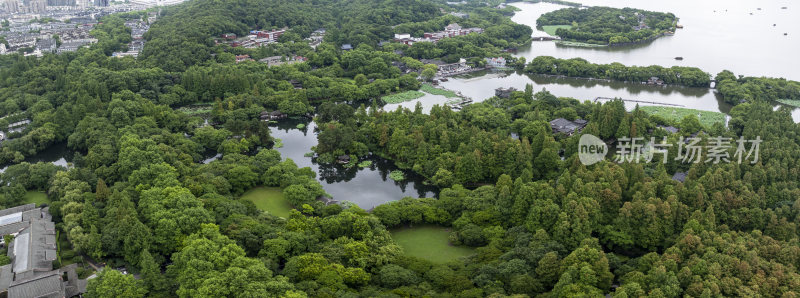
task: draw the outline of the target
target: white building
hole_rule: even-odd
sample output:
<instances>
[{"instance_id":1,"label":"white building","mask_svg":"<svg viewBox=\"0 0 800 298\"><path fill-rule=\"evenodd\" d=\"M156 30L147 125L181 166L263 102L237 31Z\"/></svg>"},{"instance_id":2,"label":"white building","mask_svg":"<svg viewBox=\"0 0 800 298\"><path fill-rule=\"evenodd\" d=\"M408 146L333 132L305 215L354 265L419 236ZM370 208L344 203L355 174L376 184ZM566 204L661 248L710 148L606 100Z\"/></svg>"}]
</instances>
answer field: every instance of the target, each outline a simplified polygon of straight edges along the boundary
<instances>
[{"instance_id":1,"label":"white building","mask_svg":"<svg viewBox=\"0 0 800 298\"><path fill-rule=\"evenodd\" d=\"M136 5L141 5L147 7L162 6L166 6L178 4L184 2L184 0L131 0L130 3Z\"/></svg>"}]
</instances>

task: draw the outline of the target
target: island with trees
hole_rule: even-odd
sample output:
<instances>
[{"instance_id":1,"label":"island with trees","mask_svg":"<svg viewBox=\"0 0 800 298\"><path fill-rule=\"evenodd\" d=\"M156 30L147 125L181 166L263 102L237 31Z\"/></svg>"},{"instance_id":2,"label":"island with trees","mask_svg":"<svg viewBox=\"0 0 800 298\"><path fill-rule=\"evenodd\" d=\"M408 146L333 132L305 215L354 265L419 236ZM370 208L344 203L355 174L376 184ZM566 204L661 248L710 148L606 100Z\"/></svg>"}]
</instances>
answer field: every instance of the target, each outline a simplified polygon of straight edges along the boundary
<instances>
[{"instance_id":1,"label":"island with trees","mask_svg":"<svg viewBox=\"0 0 800 298\"><path fill-rule=\"evenodd\" d=\"M537 21L537 27L552 31L556 36L561 37L563 44L583 46L614 46L646 42L667 34L673 34L676 28L677 20L676 16L671 13L656 12L630 8L591 7L577 8L566 8L543 14Z\"/></svg>"},{"instance_id":2,"label":"island with trees","mask_svg":"<svg viewBox=\"0 0 800 298\"><path fill-rule=\"evenodd\" d=\"M684 67L680 66L664 67L656 65L646 66L627 66L620 63L602 64L591 63L582 58L562 59L546 56L538 56L525 66L524 71L531 74L563 76L568 77L601 79L655 85L677 85L691 87L698 87L709 88L711 83L711 75L695 67Z\"/></svg>"},{"instance_id":3,"label":"island with trees","mask_svg":"<svg viewBox=\"0 0 800 298\"><path fill-rule=\"evenodd\" d=\"M800 82L787 80L782 78L754 77L736 76L731 71L725 70L715 76L716 88L724 101L734 105L747 102L758 101L773 101L792 106L800 107Z\"/></svg>"}]
</instances>

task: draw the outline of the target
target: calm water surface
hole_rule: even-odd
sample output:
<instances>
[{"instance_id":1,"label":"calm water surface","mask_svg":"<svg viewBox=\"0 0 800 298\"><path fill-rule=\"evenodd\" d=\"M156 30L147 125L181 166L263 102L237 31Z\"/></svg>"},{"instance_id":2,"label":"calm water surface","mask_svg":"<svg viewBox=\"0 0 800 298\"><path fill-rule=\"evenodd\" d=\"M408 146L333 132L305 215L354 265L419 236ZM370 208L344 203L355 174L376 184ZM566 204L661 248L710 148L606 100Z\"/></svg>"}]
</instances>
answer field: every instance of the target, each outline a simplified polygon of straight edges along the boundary
<instances>
[{"instance_id":1,"label":"calm water surface","mask_svg":"<svg viewBox=\"0 0 800 298\"><path fill-rule=\"evenodd\" d=\"M55 143L57 144L52 145L43 151L37 154L27 158L23 161L30 163L36 163L40 162L51 163L55 165L60 166L67 168L70 167L70 163L72 160L72 152L67 147L67 142ZM0 173L4 173L9 165L5 165L0 169Z\"/></svg>"},{"instance_id":2,"label":"calm water surface","mask_svg":"<svg viewBox=\"0 0 800 298\"><path fill-rule=\"evenodd\" d=\"M559 78L536 75L530 75L513 72L490 72L488 73L474 73L473 75L454 78L440 84L445 88L459 91L478 102L482 101L495 95L495 89L502 87L513 87L519 90L524 90L526 84L532 84L535 91L547 90L557 96L575 98L582 101L587 100L593 100L599 97L620 98L663 103L680 104L687 108L711 111L729 111L731 107L719 99L715 92L711 89L705 88L693 88L674 86L659 87L637 84L568 78ZM631 108L635 107L635 103L626 103Z\"/></svg>"},{"instance_id":3,"label":"calm water surface","mask_svg":"<svg viewBox=\"0 0 800 298\"><path fill-rule=\"evenodd\" d=\"M650 43L632 46L600 48L589 48L558 46L553 42L533 42L530 48L522 49L518 54L529 59L543 55L561 58L582 58L595 63L607 63L618 62L628 65L694 66L713 74L725 69L733 71L738 75L781 77L800 81L800 60L795 58L800 50L800 2L788 0L753 1L749 0L681 0L659 1L605 0L578 0L577 2L592 6L629 7L662 12L671 12L680 18L679 24L683 25L685 29L678 29L675 35L659 38ZM547 3L536 4L524 3L512 4L521 9L511 20L534 28L533 36L548 36L544 32L536 30L536 20L541 14L566 7ZM684 57L682 61L674 60L678 56Z\"/></svg>"},{"instance_id":4,"label":"calm water surface","mask_svg":"<svg viewBox=\"0 0 800 298\"><path fill-rule=\"evenodd\" d=\"M398 169L390 162L380 158L372 158L373 165L366 168L345 168L337 164L331 165L318 164L310 157L303 156L311 151L311 147L317 145L317 137L314 131L317 125L313 122L301 122L288 120L280 122L271 128L271 135L282 140L284 147L275 149L285 158L290 158L300 167L310 167L317 175L317 179L323 187L337 201L350 201L365 209L370 209L378 205L406 197L434 197L436 188L422 184L422 179L406 170L406 181L396 182L388 177L390 172ZM296 129L297 123L303 123L307 126L302 129Z\"/></svg>"},{"instance_id":5,"label":"calm water surface","mask_svg":"<svg viewBox=\"0 0 800 298\"><path fill-rule=\"evenodd\" d=\"M600 48L588 48L559 46L554 42L532 42L531 46L520 50L517 55L529 60L543 55L561 58L583 58L595 63L620 62L627 65L695 66L714 75L725 68L740 74L758 76L783 77L794 80L800 80L800 60L794 58L800 50L800 3L793 7L791 1L780 0L768 1L637 1L615 0L581 0L585 5L619 7L632 7L655 11L673 12L679 17L684 29L679 29L676 35L663 37L649 43L632 46ZM523 91L526 84L533 84L535 91L545 89L557 96L571 97L581 100L593 100L598 97L607 97L675 104L688 108L717 112L729 113L731 106L720 100L713 89L699 88L645 86L637 84L539 76L516 73L505 73L481 72L454 78L441 84L445 88L458 91L478 102L494 96L494 89L502 87L514 87ZM534 30L532 36L547 36L546 32L535 30L536 20L541 14L566 7L548 3L513 3L521 10L512 17L513 21L531 26ZM795 122L800 122L800 109L794 109L793 116ZM440 100L428 101L420 100L427 109ZM632 109L637 103L626 103L627 108ZM674 60L676 56L684 57L683 61ZM406 104L413 107L414 102Z\"/></svg>"}]
</instances>

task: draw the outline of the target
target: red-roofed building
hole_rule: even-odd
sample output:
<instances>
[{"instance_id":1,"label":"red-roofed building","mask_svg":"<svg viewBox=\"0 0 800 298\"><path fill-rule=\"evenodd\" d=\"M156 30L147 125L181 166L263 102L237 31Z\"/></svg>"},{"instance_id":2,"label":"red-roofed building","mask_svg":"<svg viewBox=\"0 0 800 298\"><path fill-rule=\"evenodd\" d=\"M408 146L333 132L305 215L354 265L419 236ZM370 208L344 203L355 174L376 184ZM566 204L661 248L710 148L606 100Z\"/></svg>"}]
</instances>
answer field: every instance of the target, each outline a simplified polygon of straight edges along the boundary
<instances>
[{"instance_id":1,"label":"red-roofed building","mask_svg":"<svg viewBox=\"0 0 800 298\"><path fill-rule=\"evenodd\" d=\"M236 62L239 63L245 61L250 61L252 60L249 55L237 55L236 58Z\"/></svg>"}]
</instances>

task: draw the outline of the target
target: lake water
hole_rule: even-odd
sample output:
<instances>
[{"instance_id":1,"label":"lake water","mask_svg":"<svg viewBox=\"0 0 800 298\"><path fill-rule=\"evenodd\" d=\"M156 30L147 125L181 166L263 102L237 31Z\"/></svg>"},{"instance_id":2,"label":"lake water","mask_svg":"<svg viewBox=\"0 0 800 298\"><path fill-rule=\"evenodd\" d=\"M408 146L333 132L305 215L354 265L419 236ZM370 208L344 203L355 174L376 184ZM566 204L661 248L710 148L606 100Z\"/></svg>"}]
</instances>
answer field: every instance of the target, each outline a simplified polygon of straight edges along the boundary
<instances>
[{"instance_id":1,"label":"lake water","mask_svg":"<svg viewBox=\"0 0 800 298\"><path fill-rule=\"evenodd\" d=\"M714 75L725 68L740 74L759 76L783 77L800 81L800 59L793 59L800 48L800 5L793 7L789 1L691 1L683 0L663 2L612 0L580 0L585 5L619 7L632 7L655 11L674 12L680 19L680 24L686 26L673 36L662 37L650 43L623 47L589 48L558 46L554 41L534 42L528 47L520 49L517 55L525 58L529 61L538 56L552 56L560 58L582 58L595 63L620 62L627 65L695 66ZM496 88L513 87L523 91L526 84L533 84L535 92L545 89L557 96L575 98L581 100L593 100L598 97L618 98L674 104L689 108L708 111L729 113L731 106L721 101L713 89L699 88L646 86L639 84L565 78L557 78L509 72L481 72L452 78L440 86L458 91L478 102L493 96ZM511 18L515 22L528 25L535 29L532 36L547 36L545 32L536 30L536 20L541 14L567 7L548 3L514 3L520 10ZM427 109L441 100L424 98L420 100ZM794 109L793 116L795 122L800 122L800 109ZM627 109L632 109L637 103L626 103ZM676 56L684 57L683 61L674 60ZM413 108L415 102L405 104ZM784 31L790 35L783 36Z\"/></svg>"},{"instance_id":2,"label":"lake water","mask_svg":"<svg viewBox=\"0 0 800 298\"><path fill-rule=\"evenodd\" d=\"M513 87L521 91L525 89L526 84L532 84L535 91L546 90L559 97L571 97L582 101L595 99L599 97L619 98L675 104L680 104L687 108L716 112L721 111L726 112L730 110L731 106L721 101L712 89L704 88L694 88L675 86L651 86L638 84L569 78L559 78L537 75L529 75L516 72L491 72L487 73L475 73L471 75L454 78L440 84L447 89L456 90L478 102L482 101L495 95L495 88ZM625 103L631 110L636 104L634 103Z\"/></svg>"},{"instance_id":3,"label":"lake water","mask_svg":"<svg viewBox=\"0 0 800 298\"><path fill-rule=\"evenodd\" d=\"M595 63L606 63L618 62L628 65L694 66L714 75L725 68L739 75L779 77L800 81L800 59L794 59L800 50L800 3L789 0L754 1L750 0L681 0L659 1L603 0L577 0L582 4L591 6L630 7L653 11L672 12L679 18L683 29L678 29L674 36L666 36L649 43L631 46L599 48L588 48L559 46L552 42L533 42L530 48L521 49L517 54L529 60L542 55L563 58L582 58ZM534 28L533 36L548 36L544 32L536 30L536 21L541 14L566 7L547 3L514 3L513 5L521 9L511 20ZM682 61L674 60L678 56L684 57Z\"/></svg>"},{"instance_id":4,"label":"lake water","mask_svg":"<svg viewBox=\"0 0 800 298\"><path fill-rule=\"evenodd\" d=\"M274 149L280 152L283 158L290 158L300 167L310 167L317 175L317 179L322 185L325 191L332 195L333 199L339 201L350 201L367 210L384 203L408 197L435 197L436 187L422 185L422 178L406 170L406 181L397 182L388 177L390 172L398 169L390 162L380 158L372 158L373 164L366 168L345 168L337 164L330 165L318 164L310 157L305 157L306 153L311 152L311 147L317 145L317 137L313 130L317 127L314 122L285 120L271 127L271 135L282 140L283 147ZM302 129L296 129L297 123L302 123L307 126Z\"/></svg>"},{"instance_id":5,"label":"lake water","mask_svg":"<svg viewBox=\"0 0 800 298\"><path fill-rule=\"evenodd\" d=\"M66 141L52 145L46 149L39 153L27 158L23 161L30 163L39 163L37 162L53 163L54 165L61 166L67 168L69 167L72 160L72 153L67 147ZM5 165L0 169L0 173L4 173L9 165Z\"/></svg>"}]
</instances>

